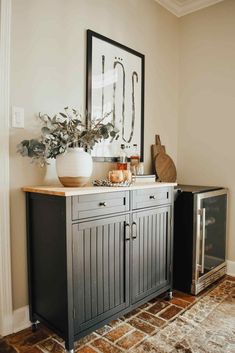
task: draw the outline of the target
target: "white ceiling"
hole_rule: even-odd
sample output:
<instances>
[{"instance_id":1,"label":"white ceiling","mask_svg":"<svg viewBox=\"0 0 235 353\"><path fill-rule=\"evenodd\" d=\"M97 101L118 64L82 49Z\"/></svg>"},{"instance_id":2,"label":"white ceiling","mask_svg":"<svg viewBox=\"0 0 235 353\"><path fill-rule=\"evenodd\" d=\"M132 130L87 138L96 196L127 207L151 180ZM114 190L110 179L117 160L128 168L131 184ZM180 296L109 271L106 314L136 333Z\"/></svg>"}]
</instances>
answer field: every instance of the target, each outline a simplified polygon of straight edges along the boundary
<instances>
[{"instance_id":1,"label":"white ceiling","mask_svg":"<svg viewBox=\"0 0 235 353\"><path fill-rule=\"evenodd\" d=\"M209 6L213 5L222 1L224 0L154 0L156 1L168 10L178 17L180 17L193 12Z\"/></svg>"}]
</instances>

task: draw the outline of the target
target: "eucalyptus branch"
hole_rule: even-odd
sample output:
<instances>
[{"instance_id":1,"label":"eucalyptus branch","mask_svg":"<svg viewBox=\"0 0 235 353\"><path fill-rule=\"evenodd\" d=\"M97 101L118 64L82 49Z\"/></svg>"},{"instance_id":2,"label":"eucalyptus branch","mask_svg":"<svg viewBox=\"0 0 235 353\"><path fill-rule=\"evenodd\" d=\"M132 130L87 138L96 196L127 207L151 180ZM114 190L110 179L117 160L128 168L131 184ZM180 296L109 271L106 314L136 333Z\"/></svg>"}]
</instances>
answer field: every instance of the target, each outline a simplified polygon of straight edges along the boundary
<instances>
[{"instance_id":1,"label":"eucalyptus branch","mask_svg":"<svg viewBox=\"0 0 235 353\"><path fill-rule=\"evenodd\" d=\"M88 113L83 117L81 113L76 109L72 109L70 115L70 111L68 107L66 107L63 112L60 112L51 117L47 114L38 113L38 117L42 123L41 134L38 139L24 140L19 143L16 150L23 156L27 156L33 159L31 161L44 165L48 163L47 160L67 151L70 147L78 146L84 148L92 149L100 140L110 138L111 143L114 139L115 136L118 140L118 129L113 126L110 122L104 124L104 120L113 112L105 113L103 117L97 121L95 120L88 119ZM83 123L87 119L87 126Z\"/></svg>"}]
</instances>

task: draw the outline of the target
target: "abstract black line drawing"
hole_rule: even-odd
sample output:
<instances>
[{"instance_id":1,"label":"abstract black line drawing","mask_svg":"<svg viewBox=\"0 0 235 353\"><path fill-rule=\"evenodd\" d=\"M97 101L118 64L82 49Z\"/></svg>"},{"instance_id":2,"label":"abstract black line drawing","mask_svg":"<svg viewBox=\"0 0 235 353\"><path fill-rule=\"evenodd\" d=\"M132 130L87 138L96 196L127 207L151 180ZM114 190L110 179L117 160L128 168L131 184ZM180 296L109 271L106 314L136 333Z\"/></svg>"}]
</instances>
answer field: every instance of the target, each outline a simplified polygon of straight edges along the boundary
<instances>
[{"instance_id":1,"label":"abstract black line drawing","mask_svg":"<svg viewBox=\"0 0 235 353\"><path fill-rule=\"evenodd\" d=\"M138 145L141 161L143 161L144 139L144 71L145 59L144 55L119 43L92 31L88 29L87 34L87 89L86 104L89 120L98 120L107 113L112 112L106 120L114 124L119 130L119 139L111 142L107 140L101 143L98 143L91 153L96 161L116 161L119 154L120 145L123 144L130 146L134 144Z\"/></svg>"},{"instance_id":2,"label":"abstract black line drawing","mask_svg":"<svg viewBox=\"0 0 235 353\"><path fill-rule=\"evenodd\" d=\"M134 79L136 79L137 84L138 82L138 76L137 72L134 71L132 75L132 116L131 129L131 133L128 141L126 142L130 143L132 139L134 131L135 121L135 90Z\"/></svg>"},{"instance_id":3,"label":"abstract black line drawing","mask_svg":"<svg viewBox=\"0 0 235 353\"><path fill-rule=\"evenodd\" d=\"M125 69L123 64L119 61L115 61L113 66L114 70L114 74L116 72L115 69L119 64L122 70L122 109L122 120L120 116L120 118L119 122L123 125L125 118L125 79ZM114 81L113 86L113 124L116 125L116 92L117 82Z\"/></svg>"},{"instance_id":4,"label":"abstract black line drawing","mask_svg":"<svg viewBox=\"0 0 235 353\"><path fill-rule=\"evenodd\" d=\"M106 56L102 55L102 115L104 115L104 77L105 61L105 57Z\"/></svg>"}]
</instances>

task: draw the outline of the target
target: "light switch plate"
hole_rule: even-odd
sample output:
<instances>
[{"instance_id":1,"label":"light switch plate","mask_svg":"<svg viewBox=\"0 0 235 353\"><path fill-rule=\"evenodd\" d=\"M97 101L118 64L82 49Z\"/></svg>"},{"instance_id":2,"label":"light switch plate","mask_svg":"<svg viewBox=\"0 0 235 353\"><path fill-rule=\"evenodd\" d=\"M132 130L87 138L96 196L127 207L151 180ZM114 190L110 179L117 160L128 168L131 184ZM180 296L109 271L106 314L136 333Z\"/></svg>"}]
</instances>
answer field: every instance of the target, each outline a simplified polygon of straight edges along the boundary
<instances>
[{"instance_id":1,"label":"light switch plate","mask_svg":"<svg viewBox=\"0 0 235 353\"><path fill-rule=\"evenodd\" d=\"M12 107L12 127L17 128L24 128L24 108L20 107Z\"/></svg>"}]
</instances>

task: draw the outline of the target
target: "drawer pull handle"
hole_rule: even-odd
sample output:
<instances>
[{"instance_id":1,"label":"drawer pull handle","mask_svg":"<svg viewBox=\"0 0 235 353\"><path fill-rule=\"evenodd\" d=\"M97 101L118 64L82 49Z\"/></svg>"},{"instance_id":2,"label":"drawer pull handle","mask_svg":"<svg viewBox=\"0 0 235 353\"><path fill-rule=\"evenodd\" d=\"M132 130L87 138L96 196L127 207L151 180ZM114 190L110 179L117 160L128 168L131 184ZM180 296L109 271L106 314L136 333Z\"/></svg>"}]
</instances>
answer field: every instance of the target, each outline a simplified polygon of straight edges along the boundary
<instances>
[{"instance_id":1,"label":"drawer pull handle","mask_svg":"<svg viewBox=\"0 0 235 353\"><path fill-rule=\"evenodd\" d=\"M130 240L130 224L126 223L125 224L125 240L128 241Z\"/></svg>"},{"instance_id":2,"label":"drawer pull handle","mask_svg":"<svg viewBox=\"0 0 235 353\"><path fill-rule=\"evenodd\" d=\"M135 239L137 238L137 224L138 223L134 222L132 224L132 238Z\"/></svg>"},{"instance_id":3,"label":"drawer pull handle","mask_svg":"<svg viewBox=\"0 0 235 353\"><path fill-rule=\"evenodd\" d=\"M107 205L107 203L105 202L101 202L100 201L99 206L106 207Z\"/></svg>"},{"instance_id":4,"label":"drawer pull handle","mask_svg":"<svg viewBox=\"0 0 235 353\"><path fill-rule=\"evenodd\" d=\"M157 199L156 198L154 195L150 195L149 198L153 200Z\"/></svg>"}]
</instances>

